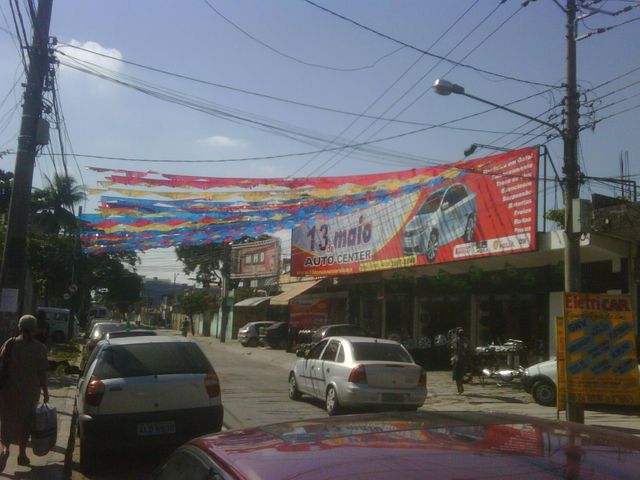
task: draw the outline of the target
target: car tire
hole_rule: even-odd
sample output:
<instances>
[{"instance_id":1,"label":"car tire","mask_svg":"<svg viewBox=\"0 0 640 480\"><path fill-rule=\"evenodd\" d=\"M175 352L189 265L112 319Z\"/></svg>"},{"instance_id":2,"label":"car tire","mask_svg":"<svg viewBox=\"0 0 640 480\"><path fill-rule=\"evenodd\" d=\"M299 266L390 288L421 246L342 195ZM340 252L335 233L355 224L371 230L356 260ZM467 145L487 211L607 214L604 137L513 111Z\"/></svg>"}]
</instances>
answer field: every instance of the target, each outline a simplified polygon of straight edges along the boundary
<instances>
[{"instance_id":1,"label":"car tire","mask_svg":"<svg viewBox=\"0 0 640 480\"><path fill-rule=\"evenodd\" d=\"M468 243L474 241L474 236L476 224L476 215L472 212L467 218L467 220L463 236L464 241Z\"/></svg>"},{"instance_id":2,"label":"car tire","mask_svg":"<svg viewBox=\"0 0 640 480\"><path fill-rule=\"evenodd\" d=\"M332 416L340 414L342 409L339 403L336 389L332 386L327 387L325 403L326 409L329 416Z\"/></svg>"},{"instance_id":3,"label":"car tire","mask_svg":"<svg viewBox=\"0 0 640 480\"><path fill-rule=\"evenodd\" d=\"M534 384L531 391L534 401L540 405L545 406L555 406L556 404L557 393L555 384L549 380L544 379L536 382Z\"/></svg>"},{"instance_id":4,"label":"car tire","mask_svg":"<svg viewBox=\"0 0 640 480\"><path fill-rule=\"evenodd\" d=\"M425 255L428 262L432 262L436 259L438 247L438 231L432 231L429 236L426 249Z\"/></svg>"},{"instance_id":5,"label":"car tire","mask_svg":"<svg viewBox=\"0 0 640 480\"><path fill-rule=\"evenodd\" d=\"M298 388L296 379L295 375L292 371L289 376L289 389L288 394L290 399L293 400L300 400L302 395Z\"/></svg>"},{"instance_id":6,"label":"car tire","mask_svg":"<svg viewBox=\"0 0 640 480\"><path fill-rule=\"evenodd\" d=\"M246 345L247 346L254 348L258 346L258 339L254 337L251 337L248 341Z\"/></svg>"}]
</instances>

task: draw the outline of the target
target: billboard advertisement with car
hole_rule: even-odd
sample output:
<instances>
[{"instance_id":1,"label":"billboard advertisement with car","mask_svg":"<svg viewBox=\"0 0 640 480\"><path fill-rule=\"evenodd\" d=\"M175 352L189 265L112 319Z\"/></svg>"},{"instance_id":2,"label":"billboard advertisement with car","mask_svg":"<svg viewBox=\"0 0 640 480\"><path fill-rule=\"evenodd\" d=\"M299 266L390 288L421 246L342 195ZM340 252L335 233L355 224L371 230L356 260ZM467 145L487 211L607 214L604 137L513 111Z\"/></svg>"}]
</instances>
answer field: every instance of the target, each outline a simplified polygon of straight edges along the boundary
<instances>
[{"instance_id":1,"label":"billboard advertisement with car","mask_svg":"<svg viewBox=\"0 0 640 480\"><path fill-rule=\"evenodd\" d=\"M300 276L345 275L362 272L441 263L473 258L534 250L536 248L538 147L516 150L479 159L416 170L416 175L424 179L416 188L401 188L390 192L388 200L376 202L351 214L340 216L317 215L294 229L292 233L292 274Z\"/></svg>"}]
</instances>

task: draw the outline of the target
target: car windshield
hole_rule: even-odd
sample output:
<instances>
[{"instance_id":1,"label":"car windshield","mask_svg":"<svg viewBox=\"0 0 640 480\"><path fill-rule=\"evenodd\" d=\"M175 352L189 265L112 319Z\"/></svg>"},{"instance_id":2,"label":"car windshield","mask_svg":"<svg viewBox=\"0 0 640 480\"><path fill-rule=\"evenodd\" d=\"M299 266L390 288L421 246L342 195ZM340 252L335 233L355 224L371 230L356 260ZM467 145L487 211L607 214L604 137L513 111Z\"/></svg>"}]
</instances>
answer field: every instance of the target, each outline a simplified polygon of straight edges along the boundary
<instances>
[{"instance_id":1,"label":"car windshield","mask_svg":"<svg viewBox=\"0 0 640 480\"><path fill-rule=\"evenodd\" d=\"M419 214L427 214L432 213L437 211L440 205L443 196L443 192L442 191L436 192L429 196L424 203L420 210Z\"/></svg>"},{"instance_id":2,"label":"car windshield","mask_svg":"<svg viewBox=\"0 0 640 480\"><path fill-rule=\"evenodd\" d=\"M212 370L208 361L198 346L192 343L149 343L145 344L121 345L112 345L104 347L101 352L95 370L93 374L101 379L120 378L155 375L186 374L205 374Z\"/></svg>"},{"instance_id":3,"label":"car windshield","mask_svg":"<svg viewBox=\"0 0 640 480\"><path fill-rule=\"evenodd\" d=\"M409 363L414 363L411 357L399 344L383 343L355 342L352 343L354 359L356 361L389 361Z\"/></svg>"}]
</instances>

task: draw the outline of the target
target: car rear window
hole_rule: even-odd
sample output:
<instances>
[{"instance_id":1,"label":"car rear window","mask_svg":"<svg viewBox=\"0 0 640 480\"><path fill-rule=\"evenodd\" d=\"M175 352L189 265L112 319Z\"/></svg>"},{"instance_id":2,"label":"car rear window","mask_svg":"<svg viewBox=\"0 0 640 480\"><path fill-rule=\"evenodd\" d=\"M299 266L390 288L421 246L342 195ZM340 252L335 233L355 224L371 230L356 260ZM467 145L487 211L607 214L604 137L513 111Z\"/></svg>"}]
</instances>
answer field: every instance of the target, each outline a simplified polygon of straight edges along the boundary
<instances>
[{"instance_id":1,"label":"car rear window","mask_svg":"<svg viewBox=\"0 0 640 480\"><path fill-rule=\"evenodd\" d=\"M134 377L139 376L178 374L205 374L211 371L212 367L198 346L192 343L150 343L146 344L120 345L107 346L102 350L93 374L101 379Z\"/></svg>"},{"instance_id":2,"label":"car rear window","mask_svg":"<svg viewBox=\"0 0 640 480\"><path fill-rule=\"evenodd\" d=\"M413 363L413 359L411 357L400 345L383 343L355 342L352 343L354 358L355 361L389 361Z\"/></svg>"}]
</instances>

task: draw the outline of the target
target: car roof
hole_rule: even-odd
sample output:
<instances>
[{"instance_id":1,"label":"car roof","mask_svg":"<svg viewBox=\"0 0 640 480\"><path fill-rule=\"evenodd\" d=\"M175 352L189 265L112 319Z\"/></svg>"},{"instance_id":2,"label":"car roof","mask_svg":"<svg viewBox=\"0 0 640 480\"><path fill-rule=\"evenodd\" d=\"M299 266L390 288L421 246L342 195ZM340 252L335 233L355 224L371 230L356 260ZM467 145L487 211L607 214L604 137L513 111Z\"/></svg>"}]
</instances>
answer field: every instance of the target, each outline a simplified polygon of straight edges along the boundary
<instances>
[{"instance_id":1,"label":"car roof","mask_svg":"<svg viewBox=\"0 0 640 480\"><path fill-rule=\"evenodd\" d=\"M398 342L393 340L388 339L384 339L373 337L354 336L344 335L334 336L326 337L322 340L329 340L340 339L348 341L352 343L362 343L383 344L387 344L402 345Z\"/></svg>"},{"instance_id":2,"label":"car roof","mask_svg":"<svg viewBox=\"0 0 640 480\"><path fill-rule=\"evenodd\" d=\"M151 343L196 343L194 340L180 336L166 335L157 335L155 336L152 335L148 336L142 336L120 337L108 340L109 344L114 345L148 344Z\"/></svg>"},{"instance_id":3,"label":"car roof","mask_svg":"<svg viewBox=\"0 0 640 480\"><path fill-rule=\"evenodd\" d=\"M502 478L508 471L510 477L563 478L562 473L572 458L578 457L576 468L582 467L589 478L604 477L635 478L640 467L640 439L631 435L582 425L517 415L480 412L450 412L420 411L415 413L394 412L343 416L289 422L216 434L192 440L188 443L201 450L220 464L227 465L240 478L280 479L295 478L299 480L341 478L377 480L391 478L416 478L424 476L441 479L464 478Z\"/></svg>"}]
</instances>

